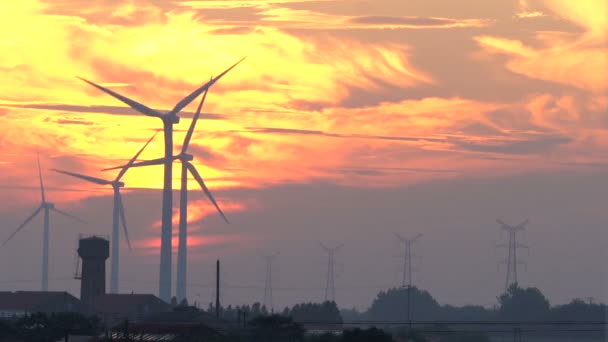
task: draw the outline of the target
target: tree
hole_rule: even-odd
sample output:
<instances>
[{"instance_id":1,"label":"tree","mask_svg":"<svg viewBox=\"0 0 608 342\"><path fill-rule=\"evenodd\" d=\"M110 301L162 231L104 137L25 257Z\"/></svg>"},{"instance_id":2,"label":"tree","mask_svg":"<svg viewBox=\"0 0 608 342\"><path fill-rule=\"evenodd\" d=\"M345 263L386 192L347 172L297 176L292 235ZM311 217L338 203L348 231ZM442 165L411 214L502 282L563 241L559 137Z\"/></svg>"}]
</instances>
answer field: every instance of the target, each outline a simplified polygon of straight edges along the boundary
<instances>
[{"instance_id":1,"label":"tree","mask_svg":"<svg viewBox=\"0 0 608 342\"><path fill-rule=\"evenodd\" d=\"M288 311L286 315L292 317L294 321L301 323L321 323L342 324L342 318L339 310L335 302L331 301L326 301L320 304L318 303L306 303L294 305L292 309Z\"/></svg>"},{"instance_id":2,"label":"tree","mask_svg":"<svg viewBox=\"0 0 608 342\"><path fill-rule=\"evenodd\" d=\"M520 288L517 284L513 284L508 288L506 293L502 295L498 298L500 306L498 314L500 319L507 320L527 321L544 319L548 315L550 308L549 302L539 289L535 288Z\"/></svg>"},{"instance_id":3,"label":"tree","mask_svg":"<svg viewBox=\"0 0 608 342\"><path fill-rule=\"evenodd\" d=\"M412 301L409 307L410 313L409 317L413 320L432 320L437 318L440 308L439 304L427 291L421 290L412 286L409 290L406 288L394 288L387 291L381 291L374 300L369 310L369 315L373 320L382 321L404 321L407 319L408 299Z\"/></svg>"},{"instance_id":4,"label":"tree","mask_svg":"<svg viewBox=\"0 0 608 342\"><path fill-rule=\"evenodd\" d=\"M575 299L568 304L556 306L551 309L550 320L563 321L592 321L599 322L604 320L604 315L606 311L606 305L587 303L579 299Z\"/></svg>"}]
</instances>

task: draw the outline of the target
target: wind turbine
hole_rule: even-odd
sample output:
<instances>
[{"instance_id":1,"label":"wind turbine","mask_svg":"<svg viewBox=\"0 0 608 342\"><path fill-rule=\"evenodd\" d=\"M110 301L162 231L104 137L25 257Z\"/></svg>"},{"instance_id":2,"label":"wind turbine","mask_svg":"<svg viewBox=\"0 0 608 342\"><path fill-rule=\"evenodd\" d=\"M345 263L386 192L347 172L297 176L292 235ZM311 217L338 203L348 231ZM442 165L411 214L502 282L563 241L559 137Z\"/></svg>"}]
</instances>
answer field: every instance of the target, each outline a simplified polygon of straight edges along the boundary
<instances>
[{"instance_id":1,"label":"wind turbine","mask_svg":"<svg viewBox=\"0 0 608 342\"><path fill-rule=\"evenodd\" d=\"M206 90L193 118L184 140L181 151L178 155L172 156L172 160L179 160L182 166L181 171L180 205L179 232L176 297L177 301L180 302L187 297L187 225L188 179L188 171L194 177L224 220L228 223L228 220L212 195L199 173L191 162L193 160L193 156L187 152L193 133L208 91ZM166 158L159 158L157 159L139 162L128 165L110 168L104 170L109 170L130 167L138 167L164 164Z\"/></svg>"},{"instance_id":2,"label":"wind turbine","mask_svg":"<svg viewBox=\"0 0 608 342\"><path fill-rule=\"evenodd\" d=\"M39 156L37 161L39 174L41 194L41 204L16 230L2 243L2 247L15 236L20 231L42 210L44 211L43 236L42 270L41 291L48 291L48 281L49 249L49 230L50 226L49 219L49 212L52 211L80 222L85 223L84 221L77 217L60 210L56 208L54 204L46 200L41 171Z\"/></svg>"},{"instance_id":3,"label":"wind turbine","mask_svg":"<svg viewBox=\"0 0 608 342\"><path fill-rule=\"evenodd\" d=\"M108 180L67 171L55 169L53 171L81 179L93 183L101 185L111 185L114 193L113 200L112 238L111 245L112 252L111 259L111 270L110 293L118 293L119 265L119 220L121 221L129 251L131 247L126 223L125 212L120 189L125 186L124 182L120 181L128 169L135 161L143 151L154 138L158 132L158 130L120 171L114 180Z\"/></svg>"},{"instance_id":4,"label":"wind turbine","mask_svg":"<svg viewBox=\"0 0 608 342\"><path fill-rule=\"evenodd\" d=\"M172 240L172 173L173 139L173 124L179 123L179 118L178 113L204 91L208 89L227 73L246 58L244 57L214 78L185 97L176 104L173 109L166 113L162 113L117 93L109 89L80 77L79 78L85 82L110 95L126 104L137 111L145 115L161 119L163 123L163 128L165 148L162 213L161 244L160 262L159 283L159 297L169 303L171 296Z\"/></svg>"}]
</instances>

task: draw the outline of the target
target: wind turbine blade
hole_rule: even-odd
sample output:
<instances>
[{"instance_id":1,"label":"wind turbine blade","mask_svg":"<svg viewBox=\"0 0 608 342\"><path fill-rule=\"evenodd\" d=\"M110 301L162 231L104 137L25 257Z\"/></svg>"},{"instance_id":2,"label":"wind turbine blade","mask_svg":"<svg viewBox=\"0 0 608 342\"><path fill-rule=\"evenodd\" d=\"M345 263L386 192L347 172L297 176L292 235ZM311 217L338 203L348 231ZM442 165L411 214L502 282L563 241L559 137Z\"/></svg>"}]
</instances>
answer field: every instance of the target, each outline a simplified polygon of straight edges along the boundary
<instances>
[{"instance_id":1,"label":"wind turbine blade","mask_svg":"<svg viewBox=\"0 0 608 342\"><path fill-rule=\"evenodd\" d=\"M222 217L225 221L226 223L230 223L226 217L223 212L220 208L213 196L205 184L204 181L196 169L191 163L187 162L186 161L186 166L190 172L194 177L208 197Z\"/></svg>"},{"instance_id":2,"label":"wind turbine blade","mask_svg":"<svg viewBox=\"0 0 608 342\"><path fill-rule=\"evenodd\" d=\"M397 233L394 233L397 238L402 242L406 242L406 239L404 237Z\"/></svg>"},{"instance_id":3,"label":"wind turbine blade","mask_svg":"<svg viewBox=\"0 0 608 342\"><path fill-rule=\"evenodd\" d=\"M82 179L96 184L103 185L111 184L111 181L109 181L102 179L71 172L61 170L57 169L52 169L53 171L64 174L74 177Z\"/></svg>"},{"instance_id":4,"label":"wind turbine blade","mask_svg":"<svg viewBox=\"0 0 608 342\"><path fill-rule=\"evenodd\" d=\"M220 74L216 77L212 79L204 85L200 87L180 101L178 102L168 115L175 115L185 107L189 104L204 91L208 89L220 79L227 73L235 67L245 59L244 57L233 65Z\"/></svg>"},{"instance_id":5,"label":"wind turbine blade","mask_svg":"<svg viewBox=\"0 0 608 342\"><path fill-rule=\"evenodd\" d=\"M39 153L37 157L37 161L39 172L39 176L41 192L41 197L42 203L45 203L45 195L43 183L41 172L40 160L39 159Z\"/></svg>"},{"instance_id":6,"label":"wind turbine blade","mask_svg":"<svg viewBox=\"0 0 608 342\"><path fill-rule=\"evenodd\" d=\"M133 163L129 168L138 167L148 166L157 165L162 165L164 162L164 158L156 158L158 159L149 160L138 162ZM119 166L102 169L102 171L107 171L112 170L121 169L127 166L127 164ZM174 155L173 160L177 159Z\"/></svg>"},{"instance_id":7,"label":"wind turbine blade","mask_svg":"<svg viewBox=\"0 0 608 342\"><path fill-rule=\"evenodd\" d=\"M60 214L73 219L82 223L84 223L86 224L87 222L75 216L68 213L55 208L51 208L51 210L56 212Z\"/></svg>"},{"instance_id":8,"label":"wind turbine blade","mask_svg":"<svg viewBox=\"0 0 608 342\"><path fill-rule=\"evenodd\" d=\"M155 137L158 133L158 129L153 135L144 145L129 161L121 170L116 178L116 181L120 180L124 175L128 169L129 168L131 167L139 156L148 145Z\"/></svg>"},{"instance_id":9,"label":"wind turbine blade","mask_svg":"<svg viewBox=\"0 0 608 342\"><path fill-rule=\"evenodd\" d=\"M186 152L192 137L197 121L200 115L201 110L207 95L208 91L208 89L206 89L203 95L202 99L192 120L184 141L183 145L182 146L181 152L184 153Z\"/></svg>"},{"instance_id":10,"label":"wind turbine blade","mask_svg":"<svg viewBox=\"0 0 608 342\"><path fill-rule=\"evenodd\" d=\"M421 238L422 236L422 234L419 234L415 236L412 240L412 242L414 242Z\"/></svg>"},{"instance_id":11,"label":"wind turbine blade","mask_svg":"<svg viewBox=\"0 0 608 342\"><path fill-rule=\"evenodd\" d=\"M340 250L344 247L344 244L342 243L338 245L334 248L335 253L336 252Z\"/></svg>"},{"instance_id":12,"label":"wind turbine blade","mask_svg":"<svg viewBox=\"0 0 608 342\"><path fill-rule=\"evenodd\" d=\"M501 225L505 227L508 227L508 225L499 219L496 219L496 222Z\"/></svg>"},{"instance_id":13,"label":"wind turbine blade","mask_svg":"<svg viewBox=\"0 0 608 342\"><path fill-rule=\"evenodd\" d=\"M109 89L95 83L81 77L76 77L79 79L87 83L108 94L119 100L139 112L145 115L155 117L161 117L164 116L155 110L148 107L140 103L128 98L113 91Z\"/></svg>"},{"instance_id":14,"label":"wind turbine blade","mask_svg":"<svg viewBox=\"0 0 608 342\"><path fill-rule=\"evenodd\" d=\"M130 252L131 251L132 251L130 240L126 223L125 211L122 199L122 195L118 194L119 207L120 217L128 247Z\"/></svg>"},{"instance_id":15,"label":"wind turbine blade","mask_svg":"<svg viewBox=\"0 0 608 342\"><path fill-rule=\"evenodd\" d=\"M516 229L520 230L524 230L525 228L525 224L526 226L529 222L529 221L527 218L526 220L519 224L516 228Z\"/></svg>"},{"instance_id":16,"label":"wind turbine blade","mask_svg":"<svg viewBox=\"0 0 608 342\"><path fill-rule=\"evenodd\" d=\"M321 242L319 242L321 247L326 251L328 252L330 249Z\"/></svg>"},{"instance_id":17,"label":"wind turbine blade","mask_svg":"<svg viewBox=\"0 0 608 342\"><path fill-rule=\"evenodd\" d=\"M12 233L2 244L3 247L8 241L9 241L21 230L41 211L42 207L43 206L40 206Z\"/></svg>"}]
</instances>

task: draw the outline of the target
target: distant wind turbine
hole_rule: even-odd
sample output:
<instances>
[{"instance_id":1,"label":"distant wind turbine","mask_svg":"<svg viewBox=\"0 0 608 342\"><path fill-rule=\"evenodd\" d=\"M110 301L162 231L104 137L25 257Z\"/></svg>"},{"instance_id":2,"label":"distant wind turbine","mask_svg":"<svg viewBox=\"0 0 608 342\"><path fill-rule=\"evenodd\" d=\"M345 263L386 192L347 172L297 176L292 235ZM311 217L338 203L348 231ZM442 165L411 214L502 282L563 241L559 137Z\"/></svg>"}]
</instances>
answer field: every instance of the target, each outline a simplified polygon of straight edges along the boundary
<instances>
[{"instance_id":1,"label":"distant wind turbine","mask_svg":"<svg viewBox=\"0 0 608 342\"><path fill-rule=\"evenodd\" d=\"M178 259L177 266L177 275L176 298L179 303L187 296L187 226L188 180L188 171L194 177L224 220L228 223L228 220L211 193L196 168L191 162L193 160L193 156L187 152L193 133L208 91L206 90L189 127L182 146L181 152L177 155L172 156L172 160L179 160L182 166L181 171L180 206L179 231ZM165 157L152 160L144 161L135 163L129 166L128 165L110 168L104 170L109 170L130 167L139 167L165 164Z\"/></svg>"},{"instance_id":2,"label":"distant wind turbine","mask_svg":"<svg viewBox=\"0 0 608 342\"><path fill-rule=\"evenodd\" d=\"M120 264L119 261L119 220L121 221L129 251L131 247L126 223L125 212L120 189L125 186L124 182L120 181L128 169L136 160L143 151L159 132L157 131L133 157L129 161L120 171L114 180L108 180L67 171L55 169L53 171L81 179L93 183L101 185L111 185L114 193L113 200L113 215L111 248L112 252L111 259L111 270L110 293L118 293L119 271Z\"/></svg>"},{"instance_id":3,"label":"distant wind turbine","mask_svg":"<svg viewBox=\"0 0 608 342\"><path fill-rule=\"evenodd\" d=\"M202 93L208 89L227 73L245 59L242 59L202 86L197 89L177 103L172 110L164 114L133 100L128 98L100 85L79 77L83 81L112 96L126 104L137 111L145 115L161 119L163 123L165 149L163 191L162 212L160 265L159 280L159 297L168 303L171 297L172 253L172 173L173 139L173 124L179 123L179 118L178 113Z\"/></svg>"},{"instance_id":4,"label":"distant wind turbine","mask_svg":"<svg viewBox=\"0 0 608 342\"><path fill-rule=\"evenodd\" d=\"M46 200L41 171L40 162L38 156L38 166L41 195L41 204L16 230L2 243L2 247L15 236L20 231L42 210L44 210L43 239L42 268L41 291L48 291L49 242L49 230L50 226L49 219L49 211L53 211L57 213L83 223L86 222L75 216L70 214L69 214L56 208L54 204Z\"/></svg>"}]
</instances>

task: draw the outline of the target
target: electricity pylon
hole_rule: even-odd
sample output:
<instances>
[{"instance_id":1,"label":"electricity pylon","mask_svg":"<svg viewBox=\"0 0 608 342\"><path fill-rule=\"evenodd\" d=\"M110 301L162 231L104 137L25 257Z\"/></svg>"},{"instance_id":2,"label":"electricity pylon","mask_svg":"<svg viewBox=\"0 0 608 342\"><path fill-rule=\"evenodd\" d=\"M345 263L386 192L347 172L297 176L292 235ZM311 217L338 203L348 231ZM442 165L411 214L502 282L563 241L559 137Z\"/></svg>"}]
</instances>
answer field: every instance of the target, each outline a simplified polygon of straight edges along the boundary
<instances>
[{"instance_id":1,"label":"electricity pylon","mask_svg":"<svg viewBox=\"0 0 608 342\"><path fill-rule=\"evenodd\" d=\"M419 234L412 238L407 239L399 234L395 233L396 237L400 240L404 247L403 272L402 282L401 287L411 287L413 281L412 276L412 272L413 268L412 265L412 246L423 234Z\"/></svg>"},{"instance_id":2,"label":"electricity pylon","mask_svg":"<svg viewBox=\"0 0 608 342\"><path fill-rule=\"evenodd\" d=\"M278 252L273 254L259 254L264 259L265 263L266 271L264 292L263 305L272 312L274 311L273 295L272 286L272 264L274 260L275 260L279 253Z\"/></svg>"},{"instance_id":3,"label":"electricity pylon","mask_svg":"<svg viewBox=\"0 0 608 342\"><path fill-rule=\"evenodd\" d=\"M505 293L512 284L518 284L517 266L522 263L518 261L517 256L517 250L521 248L530 248L527 246L517 242L516 237L517 233L525 230L525 226L529 223L529 220L526 220L516 226L511 226L506 224L500 220L495 220L501 225L501 229L507 231L509 234L509 239L508 244L500 244L496 246L499 247L508 248L508 256L506 262L507 266L507 270L505 282Z\"/></svg>"},{"instance_id":4,"label":"electricity pylon","mask_svg":"<svg viewBox=\"0 0 608 342\"><path fill-rule=\"evenodd\" d=\"M334 268L335 264L334 261L335 253L340 250L344 246L341 244L332 248L328 247L322 243L320 243L321 246L328 255L327 266L327 274L325 294L325 301L335 301L335 275Z\"/></svg>"}]
</instances>

